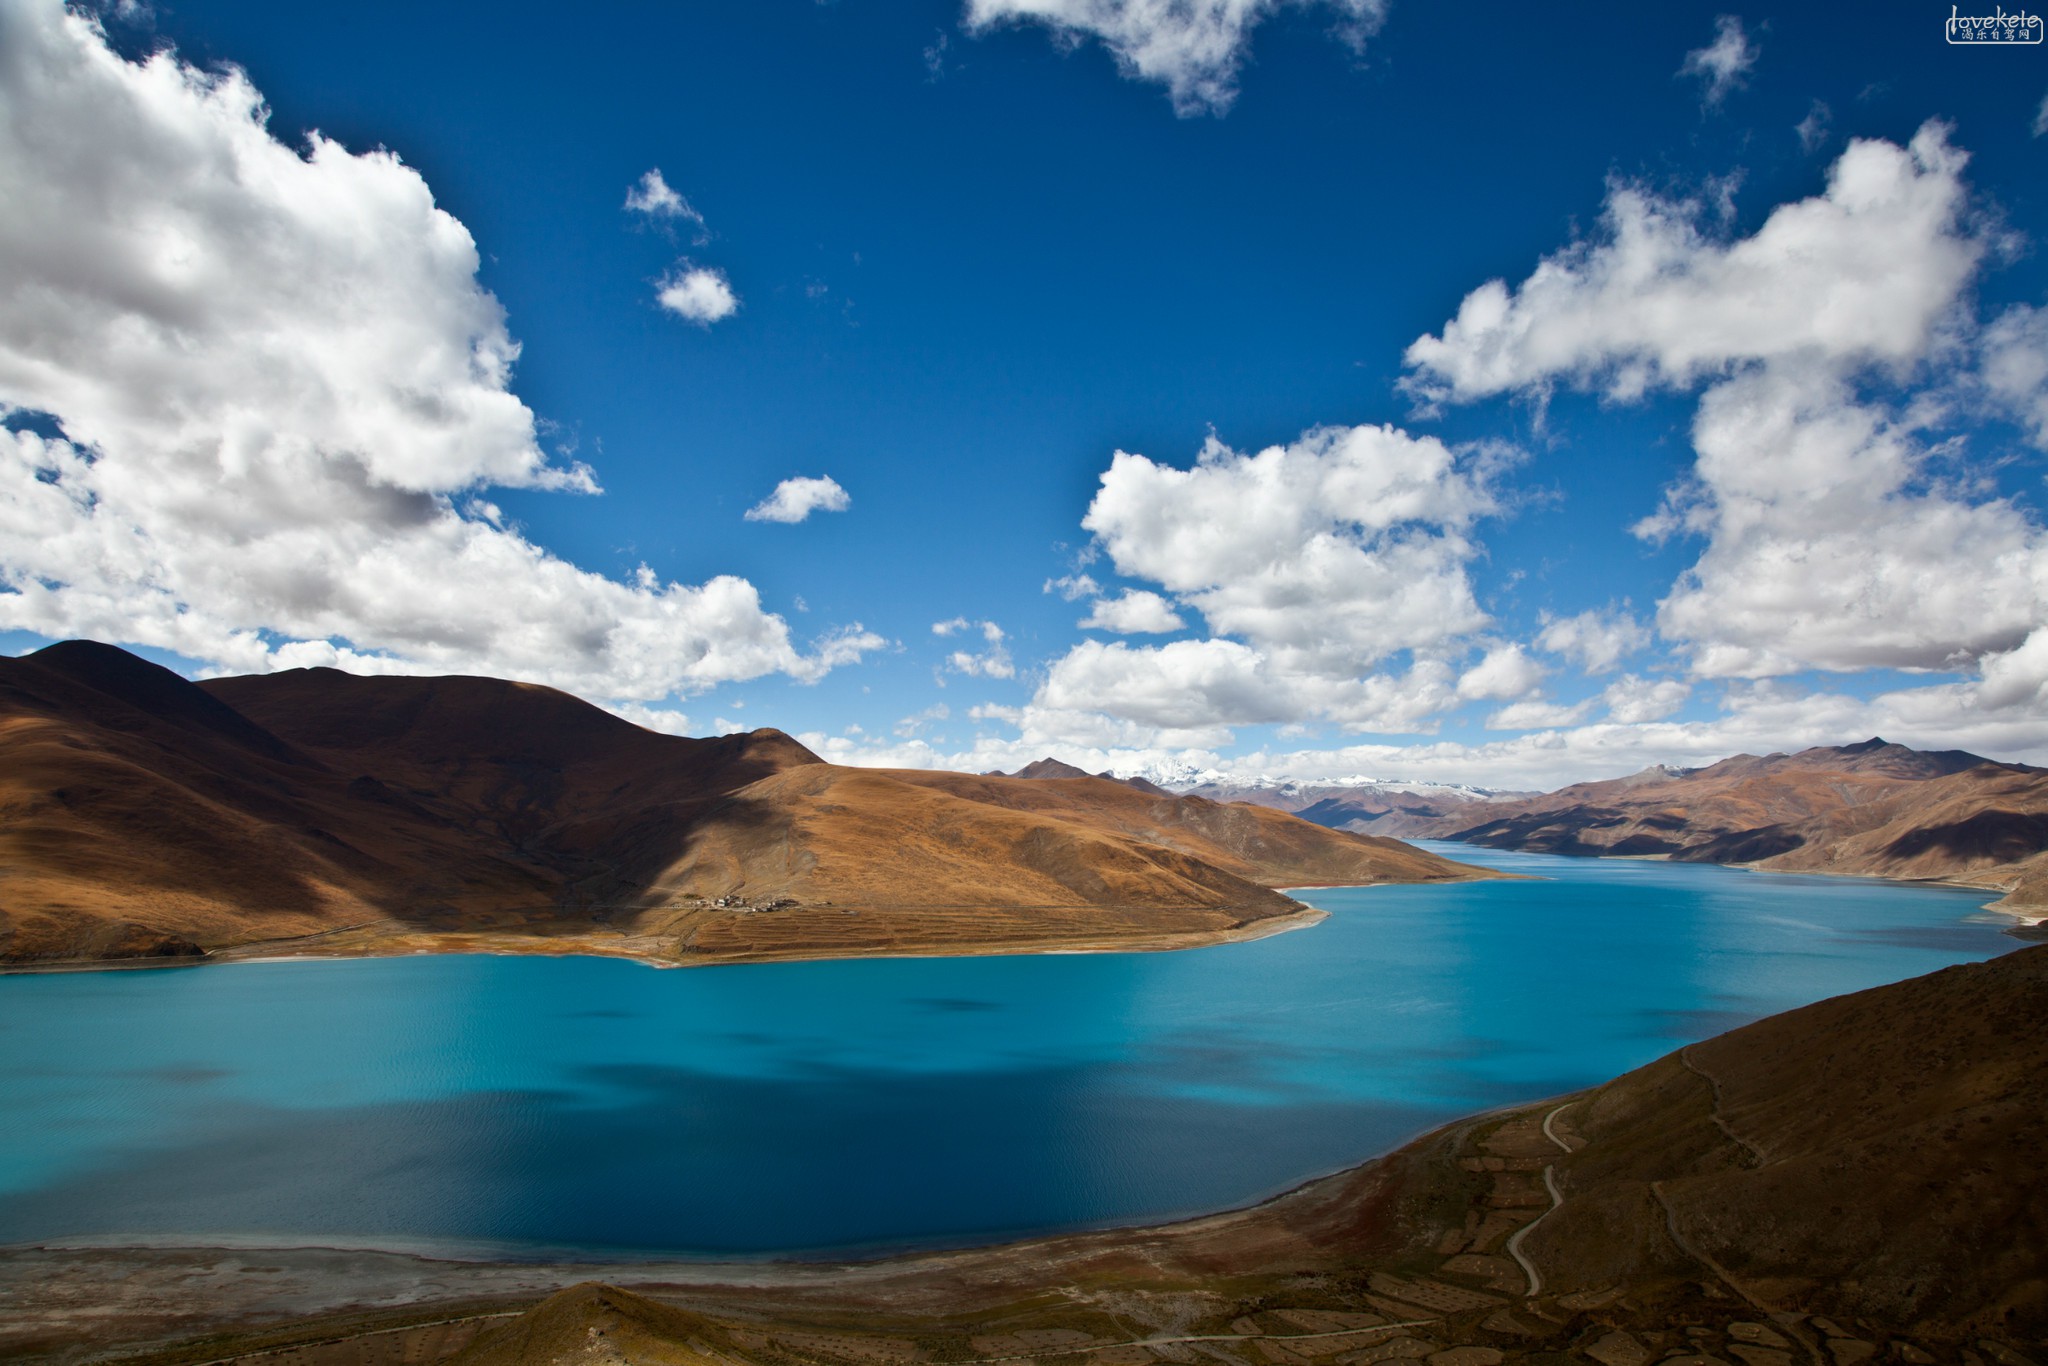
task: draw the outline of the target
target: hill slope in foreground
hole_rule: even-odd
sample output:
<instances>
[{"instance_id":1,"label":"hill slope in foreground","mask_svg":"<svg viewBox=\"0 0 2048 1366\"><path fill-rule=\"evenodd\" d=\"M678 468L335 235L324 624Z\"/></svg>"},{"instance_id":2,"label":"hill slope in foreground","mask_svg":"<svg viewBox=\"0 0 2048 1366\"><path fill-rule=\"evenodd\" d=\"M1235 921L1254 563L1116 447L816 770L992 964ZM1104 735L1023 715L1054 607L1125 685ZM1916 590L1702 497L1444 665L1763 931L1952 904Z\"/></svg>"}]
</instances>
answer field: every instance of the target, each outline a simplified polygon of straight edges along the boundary
<instances>
[{"instance_id":1,"label":"hill slope in foreground","mask_svg":"<svg viewBox=\"0 0 2048 1366\"><path fill-rule=\"evenodd\" d=\"M2048 771L1957 751L1923 752L1875 738L1858 744L1759 757L1742 754L1696 771L1654 768L1626 778L1572 785L1541 796L1409 808L1365 825L1378 833L1459 840L1486 846L1563 854L1642 856L1752 866L1786 872L1842 874L1960 882L2006 892L2001 910L2048 915Z\"/></svg>"},{"instance_id":2,"label":"hill slope in foreground","mask_svg":"<svg viewBox=\"0 0 2048 1366\"><path fill-rule=\"evenodd\" d=\"M1275 886L1449 880L1487 875L1390 840L1334 832L1277 812L1151 793L1097 778L1046 780L833 767L776 730L698 740L651 733L554 689L481 678L364 678L322 669L196 683L107 645L72 641L0 663L0 962L98 961L260 952L383 953L422 949L603 952L665 962L1046 948L1169 948L1273 931L1315 917Z\"/></svg>"},{"instance_id":3,"label":"hill slope in foreground","mask_svg":"<svg viewBox=\"0 0 2048 1366\"><path fill-rule=\"evenodd\" d=\"M2048 1320L2048 1184L2038 1179L2038 1143L2048 1119L2048 945L1791 1011L1686 1049L1585 1093L1456 1123L1388 1156L1249 1209L1177 1224L850 1265L472 1265L380 1254L291 1249L0 1249L0 1356L68 1363L172 1341L186 1345L128 1361L326 1366L651 1362L715 1366L898 1366L1037 1361L1053 1366L1145 1366L1162 1361L1251 1366L1791 1366L2039 1366Z\"/></svg>"}]
</instances>

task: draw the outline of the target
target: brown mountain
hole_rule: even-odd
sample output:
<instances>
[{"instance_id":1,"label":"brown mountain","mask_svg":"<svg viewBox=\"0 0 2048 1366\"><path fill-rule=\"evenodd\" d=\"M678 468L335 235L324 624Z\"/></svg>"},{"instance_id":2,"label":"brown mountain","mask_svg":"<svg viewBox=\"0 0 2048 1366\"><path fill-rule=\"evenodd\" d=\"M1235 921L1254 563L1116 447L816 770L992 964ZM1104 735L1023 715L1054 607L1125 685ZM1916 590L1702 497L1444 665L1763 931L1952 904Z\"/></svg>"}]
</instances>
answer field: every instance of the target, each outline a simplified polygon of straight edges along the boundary
<instances>
[{"instance_id":1,"label":"brown mountain","mask_svg":"<svg viewBox=\"0 0 2048 1366\"><path fill-rule=\"evenodd\" d=\"M993 773L985 776L1007 776L1034 780L1076 778L1093 776L1120 783L1154 795L1171 795L1163 788L1142 777L1118 778L1107 772L1090 775L1083 769L1049 756L1026 765L1012 774Z\"/></svg>"},{"instance_id":2,"label":"brown mountain","mask_svg":"<svg viewBox=\"0 0 2048 1366\"><path fill-rule=\"evenodd\" d=\"M1608 1084L1565 1113L1578 1140L1557 1165L1563 1202L1524 1243L1525 1250L1560 1289L1700 1276L1763 1308L1800 1307L1846 1321L2048 1331L2048 1187L2039 1178L2038 1148L2048 1112L2048 947L2038 947L1790 1011L1694 1046Z\"/></svg>"},{"instance_id":3,"label":"brown mountain","mask_svg":"<svg viewBox=\"0 0 2048 1366\"><path fill-rule=\"evenodd\" d=\"M481 678L363 678L322 669L194 683L110 646L73 641L0 663L0 960L18 962L266 951L387 952L414 949L579 949L667 961L1048 947L1165 947L1266 932L1313 914L1271 889L1281 885L1453 879L1480 874L1394 842L1339 835L1279 814L1150 794L1097 778L1038 780L835 768L776 730L701 740L654 734L553 689Z\"/></svg>"},{"instance_id":4,"label":"brown mountain","mask_svg":"<svg viewBox=\"0 0 2048 1366\"><path fill-rule=\"evenodd\" d=\"M538 1366L542 1363L576 1363L581 1366L735 1366L733 1334L726 1324L613 1287L588 1281L556 1293L536 1307L481 1335L478 1340L448 1359L451 1366Z\"/></svg>"},{"instance_id":5,"label":"brown mountain","mask_svg":"<svg viewBox=\"0 0 2048 1366\"><path fill-rule=\"evenodd\" d=\"M1758 757L1743 754L1698 770L1653 769L1618 780L1576 784L1542 796L1380 825L1390 833L1461 840L1492 847L1583 855L1661 856L1676 860L1738 864L1791 872L1818 872L1961 882L2006 891L2008 909L2048 904L2048 770L1991 761L1962 751L1922 752L1875 738L1859 744Z\"/></svg>"}]
</instances>

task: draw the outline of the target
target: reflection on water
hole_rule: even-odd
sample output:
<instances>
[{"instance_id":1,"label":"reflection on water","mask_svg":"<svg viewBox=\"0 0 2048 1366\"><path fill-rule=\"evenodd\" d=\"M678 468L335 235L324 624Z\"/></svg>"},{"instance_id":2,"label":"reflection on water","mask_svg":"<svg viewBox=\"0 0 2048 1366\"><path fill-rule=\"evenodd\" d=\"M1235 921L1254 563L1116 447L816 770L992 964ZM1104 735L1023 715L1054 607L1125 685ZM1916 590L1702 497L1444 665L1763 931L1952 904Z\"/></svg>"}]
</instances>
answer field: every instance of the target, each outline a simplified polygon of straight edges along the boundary
<instances>
[{"instance_id":1,"label":"reflection on water","mask_svg":"<svg viewBox=\"0 0 2048 1366\"><path fill-rule=\"evenodd\" d=\"M1182 953L784 963L663 972L601 959L439 957L0 978L0 1075L10 1122L0 1128L0 1242L130 1234L495 1244L632 1254L779 1255L950 1243L1171 1217L1245 1202L1379 1152L1436 1123L1473 1109L1580 1088L1696 1039L1800 1003L2019 947L1976 910L1985 894L1654 863L1570 860L1447 848L1544 881L1305 892L1331 919L1273 939Z\"/></svg>"}]
</instances>

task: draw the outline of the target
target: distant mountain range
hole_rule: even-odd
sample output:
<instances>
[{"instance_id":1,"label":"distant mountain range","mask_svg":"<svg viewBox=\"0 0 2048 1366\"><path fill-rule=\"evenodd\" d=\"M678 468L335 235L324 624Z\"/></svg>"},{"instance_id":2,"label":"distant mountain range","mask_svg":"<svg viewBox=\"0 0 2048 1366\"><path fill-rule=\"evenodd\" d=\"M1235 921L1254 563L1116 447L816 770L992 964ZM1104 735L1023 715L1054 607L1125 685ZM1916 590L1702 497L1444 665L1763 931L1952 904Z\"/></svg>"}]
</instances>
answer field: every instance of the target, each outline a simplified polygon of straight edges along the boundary
<instances>
[{"instance_id":1,"label":"distant mountain range","mask_svg":"<svg viewBox=\"0 0 2048 1366\"><path fill-rule=\"evenodd\" d=\"M1174 947L1266 932L1312 915L1275 886L1448 880L1487 875L1395 842L1335 831L1282 813L1086 777L1018 778L835 767L774 729L704 740L653 734L557 690L485 678L359 677L323 668L195 683L109 645L69 641L0 664L0 962L195 957L209 952L366 953L456 949L607 952L661 962L1042 948Z\"/></svg>"},{"instance_id":2,"label":"distant mountain range","mask_svg":"<svg viewBox=\"0 0 2048 1366\"><path fill-rule=\"evenodd\" d=\"M1427 802L1347 827L1391 835L1458 840L1491 847L1577 855L1636 856L1751 866L1767 869L1960 882L2009 893L2001 905L2011 910L2048 906L2048 771L1958 751L1923 752L1874 738L1858 744L1763 756L1739 755L1700 769L1652 768L1621 779L1570 785L1550 794L1474 802Z\"/></svg>"},{"instance_id":3,"label":"distant mountain range","mask_svg":"<svg viewBox=\"0 0 2048 1366\"><path fill-rule=\"evenodd\" d=\"M1742 865L1780 870L1959 882L2006 893L2000 907L2021 914L2048 913L2048 771L1959 751L1925 752L1875 738L1856 744L1764 756L1739 755L1696 770L1658 765L1619 779L1574 784L1547 794L1359 776L1308 783L1269 777L1242 777L1185 764L1152 771L1149 778L1119 779L1200 797L1285 811L1333 829L1404 839L1443 839L1499 848L1584 856L1627 856ZM1020 772L1081 771L1047 758Z\"/></svg>"},{"instance_id":4,"label":"distant mountain range","mask_svg":"<svg viewBox=\"0 0 2048 1366\"><path fill-rule=\"evenodd\" d=\"M1119 776L1111 771L1093 775L1155 793L1193 796L1219 802L1244 803L1289 812L1329 828L1386 835L1371 824L1393 814L1432 818L1471 804L1537 795L1461 785L1352 776L1311 783L1272 777L1245 777L1183 763L1156 764L1142 773ZM1006 776L1033 778L1089 776L1084 769L1047 756Z\"/></svg>"}]
</instances>

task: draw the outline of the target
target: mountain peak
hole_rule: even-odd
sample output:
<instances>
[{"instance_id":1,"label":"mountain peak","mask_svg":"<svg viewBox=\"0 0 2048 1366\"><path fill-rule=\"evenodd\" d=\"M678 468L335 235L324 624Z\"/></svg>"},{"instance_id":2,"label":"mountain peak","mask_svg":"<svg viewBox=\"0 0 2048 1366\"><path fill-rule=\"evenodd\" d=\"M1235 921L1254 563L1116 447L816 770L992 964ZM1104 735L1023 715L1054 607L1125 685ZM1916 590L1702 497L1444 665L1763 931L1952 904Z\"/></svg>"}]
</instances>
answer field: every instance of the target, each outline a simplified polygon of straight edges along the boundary
<instances>
[{"instance_id":1,"label":"mountain peak","mask_svg":"<svg viewBox=\"0 0 2048 1366\"><path fill-rule=\"evenodd\" d=\"M1055 779L1080 778L1092 776L1082 769L1049 756L1028 764L1009 776L1026 779Z\"/></svg>"}]
</instances>

